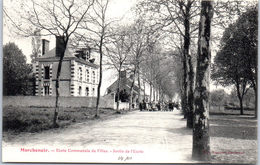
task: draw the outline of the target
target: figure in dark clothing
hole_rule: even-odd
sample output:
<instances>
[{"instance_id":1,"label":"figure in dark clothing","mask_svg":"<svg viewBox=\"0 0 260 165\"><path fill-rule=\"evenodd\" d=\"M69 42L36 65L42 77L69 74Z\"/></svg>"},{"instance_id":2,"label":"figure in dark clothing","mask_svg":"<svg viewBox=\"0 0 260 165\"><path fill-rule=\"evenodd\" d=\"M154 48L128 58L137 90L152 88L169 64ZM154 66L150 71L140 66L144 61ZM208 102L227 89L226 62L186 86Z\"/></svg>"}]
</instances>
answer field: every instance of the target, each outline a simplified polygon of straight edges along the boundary
<instances>
[{"instance_id":1,"label":"figure in dark clothing","mask_svg":"<svg viewBox=\"0 0 260 165\"><path fill-rule=\"evenodd\" d=\"M161 106L159 102L156 104L156 106L159 112L160 110L161 112Z\"/></svg>"},{"instance_id":2,"label":"figure in dark clothing","mask_svg":"<svg viewBox=\"0 0 260 165\"><path fill-rule=\"evenodd\" d=\"M169 111L173 111L174 106L172 102L170 102L169 105Z\"/></svg>"},{"instance_id":3,"label":"figure in dark clothing","mask_svg":"<svg viewBox=\"0 0 260 165\"><path fill-rule=\"evenodd\" d=\"M144 99L143 102L139 103L140 111L145 110L146 110L146 104Z\"/></svg>"},{"instance_id":4,"label":"figure in dark clothing","mask_svg":"<svg viewBox=\"0 0 260 165\"><path fill-rule=\"evenodd\" d=\"M143 103L139 103L139 108L141 112L143 109Z\"/></svg>"},{"instance_id":5,"label":"figure in dark clothing","mask_svg":"<svg viewBox=\"0 0 260 165\"><path fill-rule=\"evenodd\" d=\"M143 109L146 110L147 110L147 108L145 100L143 100Z\"/></svg>"}]
</instances>

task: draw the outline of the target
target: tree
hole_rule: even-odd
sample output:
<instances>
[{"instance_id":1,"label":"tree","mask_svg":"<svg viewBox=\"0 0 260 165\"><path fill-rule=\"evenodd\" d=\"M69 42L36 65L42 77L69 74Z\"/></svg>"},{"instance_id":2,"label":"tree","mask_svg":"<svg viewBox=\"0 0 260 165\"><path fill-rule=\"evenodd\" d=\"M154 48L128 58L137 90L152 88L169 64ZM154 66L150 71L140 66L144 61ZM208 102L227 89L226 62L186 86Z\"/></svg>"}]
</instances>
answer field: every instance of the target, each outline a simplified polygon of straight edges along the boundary
<instances>
[{"instance_id":1,"label":"tree","mask_svg":"<svg viewBox=\"0 0 260 165\"><path fill-rule=\"evenodd\" d=\"M129 28L127 27L120 26L116 29L114 29L116 32L112 38L111 36L111 43L107 51L108 52L107 56L108 56L110 62L108 63L111 65L116 69L118 73L117 90L116 94L117 100L117 107L116 109L119 114L119 100L121 100L120 97L123 96L120 85L121 83L121 78L122 70L126 70L128 65L127 66L127 62L129 62L128 58L132 45L132 40L131 36L129 32Z\"/></svg>"},{"instance_id":2,"label":"tree","mask_svg":"<svg viewBox=\"0 0 260 165\"><path fill-rule=\"evenodd\" d=\"M58 117L59 105L59 96L60 92L59 86L60 78L62 63L64 56L69 40L78 28L80 23L85 17L90 8L93 4L94 0L83 1L77 0L47 0L43 2L35 0L32 0L28 2L21 1L20 6L23 10L16 13L19 18L18 22L15 21L15 17L12 17L7 13L14 9L4 12L6 17L10 19L13 25L18 31L20 35L27 36L32 36L35 30L36 29L40 31L42 35L51 35L55 36L57 40L61 43L60 47L55 48L60 50L58 67L57 72L55 88L56 94L55 103L55 107L53 121L53 127L58 127L57 121Z\"/></svg>"},{"instance_id":3,"label":"tree","mask_svg":"<svg viewBox=\"0 0 260 165\"><path fill-rule=\"evenodd\" d=\"M111 24L116 21L111 19L107 17L107 12L109 5L109 0L95 0L95 2L92 8L91 9L90 19L85 19L81 25L80 28L82 31L79 33L77 33L77 39L78 41L88 45L91 44L93 45L94 49L98 52L99 56L99 79L97 92L96 111L95 118L99 118L99 111L100 95L102 82L103 72L103 57L106 53L107 48L106 47L106 46L109 42L109 38L113 35L110 30ZM90 25L89 27L89 23L90 21Z\"/></svg>"},{"instance_id":4,"label":"tree","mask_svg":"<svg viewBox=\"0 0 260 165\"><path fill-rule=\"evenodd\" d=\"M218 90L215 90L210 93L211 96L210 99L211 104L210 105L218 106L220 111L220 107L223 106L227 98L227 93L222 89Z\"/></svg>"},{"instance_id":5,"label":"tree","mask_svg":"<svg viewBox=\"0 0 260 165\"><path fill-rule=\"evenodd\" d=\"M18 46L13 43L9 43L3 46L3 95L25 95L28 89L28 84L30 76L29 75L32 71L32 67L28 64L26 64L26 57L18 47Z\"/></svg>"},{"instance_id":6,"label":"tree","mask_svg":"<svg viewBox=\"0 0 260 165\"><path fill-rule=\"evenodd\" d=\"M132 108L133 100L133 95L134 85L136 80L136 76L139 76L137 77L138 85L138 100L140 103L141 96L140 98L141 94L140 71L140 66L143 60L144 52L146 48L147 44L147 39L149 32L149 30L143 17L139 15L139 16L132 25L131 30L132 39L133 43L131 48L130 55L131 66L130 67L132 75L132 82L130 88L130 95L129 110L133 109Z\"/></svg>"},{"instance_id":7,"label":"tree","mask_svg":"<svg viewBox=\"0 0 260 165\"><path fill-rule=\"evenodd\" d=\"M249 9L239 17L237 21L229 26L225 31L221 41L221 48L214 59L214 63L211 75L212 79L224 86L235 85L237 94L240 104L240 114L243 115L243 98L250 86L255 90L255 99L257 101L257 91L256 87L257 81L257 22L257 7L249 8ZM255 111L255 117L257 114L257 109L255 105ZM256 104L258 103L255 101Z\"/></svg>"},{"instance_id":8,"label":"tree","mask_svg":"<svg viewBox=\"0 0 260 165\"><path fill-rule=\"evenodd\" d=\"M145 12L152 12L152 16L155 20L154 26L159 26L158 30L159 29L165 32L169 33L171 38L176 38L173 36L180 36L181 40L177 40L171 39L169 40L180 50L180 54L182 57L183 72L182 85L182 95L181 99L182 103L182 107L184 114L184 118L187 118L187 127L192 128L194 103L193 97L194 87L194 67L192 53L190 53L190 47L195 34L197 34L198 26L197 22L199 14L199 8L198 1L192 0L185 0L187 1L179 0L172 1L150 0L144 0L138 5L142 7Z\"/></svg>"},{"instance_id":9,"label":"tree","mask_svg":"<svg viewBox=\"0 0 260 165\"><path fill-rule=\"evenodd\" d=\"M213 16L213 1L201 1L201 11L199 27L198 47L197 68L195 88L194 99L195 107L194 120L193 137L192 158L200 160L210 160L210 156L209 133L209 92L210 70L211 52L210 48L211 36L211 23Z\"/></svg>"},{"instance_id":10,"label":"tree","mask_svg":"<svg viewBox=\"0 0 260 165\"><path fill-rule=\"evenodd\" d=\"M255 102L253 101L255 97L255 93L253 89L251 87L247 92L244 99L245 101L245 105L247 108L251 108L251 104L255 104Z\"/></svg>"}]
</instances>

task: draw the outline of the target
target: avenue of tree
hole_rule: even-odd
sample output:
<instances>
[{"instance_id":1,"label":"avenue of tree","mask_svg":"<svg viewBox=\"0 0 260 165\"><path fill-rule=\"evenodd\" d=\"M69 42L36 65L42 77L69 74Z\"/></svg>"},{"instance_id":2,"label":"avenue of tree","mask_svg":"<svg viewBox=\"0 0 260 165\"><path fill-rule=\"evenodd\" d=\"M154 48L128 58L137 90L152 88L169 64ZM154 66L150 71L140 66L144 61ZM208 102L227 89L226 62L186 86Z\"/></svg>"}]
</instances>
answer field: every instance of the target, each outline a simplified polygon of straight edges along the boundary
<instances>
[{"instance_id":1,"label":"avenue of tree","mask_svg":"<svg viewBox=\"0 0 260 165\"><path fill-rule=\"evenodd\" d=\"M21 1L20 5L24 11L17 11L19 18L15 19L10 16L10 9L4 6L4 21L11 26L16 34L27 37L32 37L32 63L40 52L40 36L53 35L63 43L61 51L56 80L56 103L52 126L58 127L59 95L59 78L65 51L70 43L76 45L83 44L92 47L99 55L99 80L97 94L96 112L95 117L99 117L100 90L102 83L103 66L115 69L118 75L117 94L119 100L121 90L120 84L122 71L126 71L132 77L129 96L129 110L132 109L134 86L138 85L138 100L139 104L143 99L141 95L145 96L145 88L148 83L150 91L149 102L155 100L155 89L157 89L160 103L175 96L179 96L184 117L187 121L187 127L193 129L193 146L192 155L194 159L203 160L210 160L209 127L209 119L210 100L215 105L220 107L226 94L225 90L213 92L210 98L210 80L225 87L233 85L240 104L240 114L244 115L243 102L247 93L255 96L255 114L257 118L257 47L258 43L257 30L258 7L255 2L229 1L217 1L177 0L172 1L150 0L142 0L137 3L134 9L135 18L127 23L123 23L118 20L110 18L107 13L110 6L110 0L89 0L85 1L77 0L49 0L43 3L37 0L30 0L30 2ZM15 44L10 43L4 46L4 89L9 89L8 85L14 82L24 84L32 70L26 63L21 51ZM26 86L22 84L21 91L4 90L5 95L20 95L25 94ZM7 75L17 70L24 71L9 78ZM211 57L213 53L212 49L217 52L215 58ZM117 102L117 112L119 113L119 101ZM19 69L17 63L22 64Z\"/></svg>"}]
</instances>

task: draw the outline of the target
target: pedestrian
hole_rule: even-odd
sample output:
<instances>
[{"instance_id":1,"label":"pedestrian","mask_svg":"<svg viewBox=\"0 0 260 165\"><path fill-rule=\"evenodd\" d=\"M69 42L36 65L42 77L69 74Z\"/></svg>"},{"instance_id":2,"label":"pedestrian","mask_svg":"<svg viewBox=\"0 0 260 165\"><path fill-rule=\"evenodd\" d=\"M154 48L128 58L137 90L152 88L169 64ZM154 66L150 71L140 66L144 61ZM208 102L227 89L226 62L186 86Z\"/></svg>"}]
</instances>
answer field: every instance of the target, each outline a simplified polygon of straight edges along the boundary
<instances>
[{"instance_id":1,"label":"pedestrian","mask_svg":"<svg viewBox=\"0 0 260 165\"><path fill-rule=\"evenodd\" d=\"M143 98L143 104L142 102L143 106L143 109L146 110L147 110L147 108L145 100Z\"/></svg>"},{"instance_id":2,"label":"pedestrian","mask_svg":"<svg viewBox=\"0 0 260 165\"><path fill-rule=\"evenodd\" d=\"M143 109L143 105L140 101L139 106L140 111L144 110Z\"/></svg>"}]
</instances>

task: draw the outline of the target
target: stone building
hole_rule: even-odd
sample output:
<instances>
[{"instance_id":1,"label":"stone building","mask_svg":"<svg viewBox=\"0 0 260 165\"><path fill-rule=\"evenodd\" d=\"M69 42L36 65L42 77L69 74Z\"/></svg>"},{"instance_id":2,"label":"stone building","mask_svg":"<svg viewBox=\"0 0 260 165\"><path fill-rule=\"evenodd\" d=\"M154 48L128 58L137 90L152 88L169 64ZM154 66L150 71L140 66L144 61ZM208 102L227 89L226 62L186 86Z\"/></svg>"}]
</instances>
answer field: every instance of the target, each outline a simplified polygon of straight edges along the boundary
<instances>
[{"instance_id":1,"label":"stone building","mask_svg":"<svg viewBox=\"0 0 260 165\"><path fill-rule=\"evenodd\" d=\"M91 58L91 48L83 48L74 50L67 48L63 59L60 77L60 96L88 96L97 97L97 87L99 80L99 67L94 63L95 59ZM59 59L60 59L62 39L56 36L56 47L50 50L49 49L49 41L44 39L42 41L42 55L36 59L36 71L35 75L36 81L36 95L41 96L55 96L56 94L55 84L56 78Z\"/></svg>"},{"instance_id":2,"label":"stone building","mask_svg":"<svg viewBox=\"0 0 260 165\"><path fill-rule=\"evenodd\" d=\"M121 73L120 88L120 101L123 102L128 102L130 98L129 99L131 86L132 85L132 81L133 81L131 76L127 77L127 75L126 71L122 71ZM115 101L117 101L117 88L119 79L118 79L108 87L106 91L106 94L114 93L115 95ZM136 83L135 83L133 87L133 103L135 103L137 101L138 97L138 92L139 88ZM126 95L129 97L127 98L121 98L121 94ZM141 95L143 92L143 90L141 88ZM142 97L144 96L140 96Z\"/></svg>"}]
</instances>

